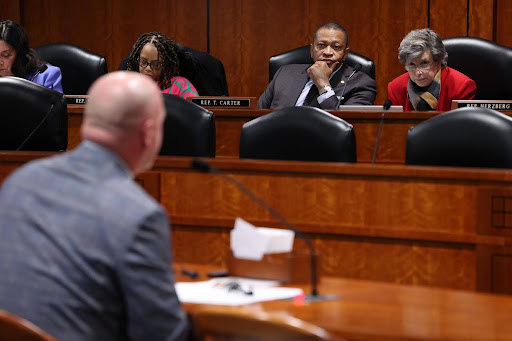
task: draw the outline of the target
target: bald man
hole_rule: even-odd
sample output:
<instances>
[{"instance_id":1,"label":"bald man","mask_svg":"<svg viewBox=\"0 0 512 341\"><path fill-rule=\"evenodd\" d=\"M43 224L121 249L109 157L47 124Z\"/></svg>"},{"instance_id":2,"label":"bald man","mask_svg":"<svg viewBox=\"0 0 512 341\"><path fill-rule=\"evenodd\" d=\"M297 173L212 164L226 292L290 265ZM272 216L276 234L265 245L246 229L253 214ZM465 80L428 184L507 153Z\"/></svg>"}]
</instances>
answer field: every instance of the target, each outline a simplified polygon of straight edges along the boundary
<instances>
[{"instance_id":1,"label":"bald man","mask_svg":"<svg viewBox=\"0 0 512 341\"><path fill-rule=\"evenodd\" d=\"M160 90L151 78L135 72L115 72L103 76L94 83L90 90L82 127L83 143L71 152L29 163L12 174L3 184L0 193L0 308L25 318L61 340L176 340L184 338L188 331L187 320L176 295L171 267L170 230L164 209L132 180L135 175L151 167L161 146L165 111Z\"/></svg>"}]
</instances>

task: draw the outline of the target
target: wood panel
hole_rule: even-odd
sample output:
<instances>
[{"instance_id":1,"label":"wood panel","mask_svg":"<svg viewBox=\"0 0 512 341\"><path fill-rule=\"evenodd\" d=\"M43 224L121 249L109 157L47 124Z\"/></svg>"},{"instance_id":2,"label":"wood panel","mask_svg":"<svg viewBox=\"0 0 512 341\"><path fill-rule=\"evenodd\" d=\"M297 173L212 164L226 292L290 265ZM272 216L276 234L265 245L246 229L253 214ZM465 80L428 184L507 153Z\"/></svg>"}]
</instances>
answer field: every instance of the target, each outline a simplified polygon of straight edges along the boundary
<instances>
[{"instance_id":1,"label":"wood panel","mask_svg":"<svg viewBox=\"0 0 512 341\"><path fill-rule=\"evenodd\" d=\"M507 46L512 47L512 25L510 25L510 19L512 16L512 1L506 0L496 0L496 12L495 10L496 18L496 42Z\"/></svg>"},{"instance_id":2,"label":"wood panel","mask_svg":"<svg viewBox=\"0 0 512 341\"><path fill-rule=\"evenodd\" d=\"M220 169L244 184L297 227L309 235L319 255L319 275L325 275L472 290L485 288L511 294L510 257L494 252L484 254L483 249L510 248L512 237L492 233L481 233L479 227L480 215L489 216L488 205L482 203L481 191L490 188L498 188L510 198L512 194L512 172L505 170L466 169L461 168L363 165L334 163L239 160L216 159L211 161L213 167ZM213 174L197 173L190 168L191 159L182 157L159 157L153 169L141 175L140 181L166 208L173 226L172 241L177 262L195 262L226 266L229 236L235 217L240 216L258 226L281 227L274 217L224 179ZM0 182L11 171L31 159L52 154L39 152L0 152ZM304 242L296 239L295 250L301 253L305 250Z\"/></svg>"},{"instance_id":3,"label":"wood panel","mask_svg":"<svg viewBox=\"0 0 512 341\"><path fill-rule=\"evenodd\" d=\"M430 0L430 27L443 38L461 36L467 36L468 20L468 0L452 0L448 1L440 0Z\"/></svg>"},{"instance_id":4,"label":"wood panel","mask_svg":"<svg viewBox=\"0 0 512 341\"><path fill-rule=\"evenodd\" d=\"M506 244L506 237L479 234L477 223L480 213L478 191L483 186L500 187L510 195L512 188L509 171L458 170L446 168L355 165L250 161L244 160L214 160L212 164L223 169L247 186L300 229L308 233L320 255L319 272L326 275L475 290L478 276L476 246L481 245L492 245L500 247ZM229 232L236 216L240 216L259 226L280 227L274 218L220 177L195 173L189 169L187 159L161 157L154 170L162 174L162 204L166 207L173 222L173 234L176 259L181 262L191 261L225 266L229 241ZM297 240L295 249L304 250L305 245ZM506 276L508 268L501 266L501 272ZM512 294L512 288L507 286L502 290ZM190 248L192 242L199 247ZM490 278L480 279L489 282Z\"/></svg>"},{"instance_id":5,"label":"wood panel","mask_svg":"<svg viewBox=\"0 0 512 341\"><path fill-rule=\"evenodd\" d=\"M35 47L52 42L67 42L76 44L106 57L109 71L117 70L118 65L127 54L138 37L143 33L153 31L161 31L170 37L189 47L202 50L206 50L206 0L195 0L187 1L186 5L178 0L155 0L147 1L125 0L117 0L107 1L99 0L77 1L55 0L50 2L42 0L22 0L23 14L22 21L31 40L31 45Z\"/></svg>"},{"instance_id":6,"label":"wood panel","mask_svg":"<svg viewBox=\"0 0 512 341\"><path fill-rule=\"evenodd\" d=\"M469 29L468 36L475 36L487 39L491 41L495 39L495 29L494 25L495 19L494 7L496 0L479 0L475 1L469 1Z\"/></svg>"},{"instance_id":7,"label":"wood panel","mask_svg":"<svg viewBox=\"0 0 512 341\"><path fill-rule=\"evenodd\" d=\"M13 20L19 22L20 22L21 15L20 0L0 0L0 20L8 20L6 19Z\"/></svg>"}]
</instances>

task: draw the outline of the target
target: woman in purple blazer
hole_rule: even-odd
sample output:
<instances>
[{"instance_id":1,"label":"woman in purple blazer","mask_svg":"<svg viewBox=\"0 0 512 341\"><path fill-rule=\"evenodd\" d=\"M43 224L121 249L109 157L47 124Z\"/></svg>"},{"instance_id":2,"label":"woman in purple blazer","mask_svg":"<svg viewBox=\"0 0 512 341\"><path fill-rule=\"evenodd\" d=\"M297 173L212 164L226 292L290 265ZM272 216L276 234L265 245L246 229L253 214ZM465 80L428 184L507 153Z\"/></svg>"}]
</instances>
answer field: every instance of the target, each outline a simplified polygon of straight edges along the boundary
<instances>
[{"instance_id":1,"label":"woman in purple blazer","mask_svg":"<svg viewBox=\"0 0 512 341\"><path fill-rule=\"evenodd\" d=\"M29 44L29 40L24 28L14 21L8 20L0 21L0 77L5 76L13 76L23 78L49 88L63 93L62 84L62 76L61 71L58 67L50 65L39 59Z\"/></svg>"}]
</instances>

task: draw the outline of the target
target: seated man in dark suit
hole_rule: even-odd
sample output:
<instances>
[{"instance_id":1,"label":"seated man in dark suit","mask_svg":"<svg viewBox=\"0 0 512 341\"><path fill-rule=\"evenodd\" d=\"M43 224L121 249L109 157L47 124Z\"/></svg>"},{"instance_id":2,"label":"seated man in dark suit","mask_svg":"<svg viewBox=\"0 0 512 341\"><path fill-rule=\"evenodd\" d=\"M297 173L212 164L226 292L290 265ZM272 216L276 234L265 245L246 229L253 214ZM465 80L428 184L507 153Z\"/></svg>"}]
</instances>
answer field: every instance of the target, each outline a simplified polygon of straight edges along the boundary
<instances>
[{"instance_id":1,"label":"seated man in dark suit","mask_svg":"<svg viewBox=\"0 0 512 341\"><path fill-rule=\"evenodd\" d=\"M187 337L188 322L175 291L170 244L170 230L166 213L159 203L151 197L132 179L134 175L151 168L161 146L165 113L162 95L154 79L138 73L122 71L108 74L98 79L91 87L82 125L83 142L73 151L29 163L13 173L3 184L0 193L0 308L29 320L59 340L176 340Z\"/></svg>"},{"instance_id":2,"label":"seated man in dark suit","mask_svg":"<svg viewBox=\"0 0 512 341\"><path fill-rule=\"evenodd\" d=\"M311 47L311 55L314 61L314 65L300 64L292 64L281 67L277 72L265 91L258 100L258 109L277 109L294 106L312 106L327 110L336 110L339 105L370 105L374 103L377 91L375 81L363 72L354 72L353 68L344 63L345 59L349 53L347 33L343 27L335 23L328 23L319 27L315 33Z\"/></svg>"}]
</instances>

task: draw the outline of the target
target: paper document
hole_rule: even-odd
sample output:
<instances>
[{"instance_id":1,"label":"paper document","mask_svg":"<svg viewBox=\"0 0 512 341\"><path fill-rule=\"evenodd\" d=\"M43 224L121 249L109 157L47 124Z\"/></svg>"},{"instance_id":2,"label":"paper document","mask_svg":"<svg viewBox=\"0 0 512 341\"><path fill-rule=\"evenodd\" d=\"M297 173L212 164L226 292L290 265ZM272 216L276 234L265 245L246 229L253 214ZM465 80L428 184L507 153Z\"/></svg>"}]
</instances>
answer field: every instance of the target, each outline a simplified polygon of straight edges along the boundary
<instances>
[{"instance_id":1,"label":"paper document","mask_svg":"<svg viewBox=\"0 0 512 341\"><path fill-rule=\"evenodd\" d=\"M291 288L277 287L278 282L272 281L257 280L234 277L225 277L197 282L179 282L175 284L176 289L179 300L184 303L188 303L232 306L249 304L259 302L291 298L298 296L303 295L303 290L298 288Z\"/></svg>"},{"instance_id":2,"label":"paper document","mask_svg":"<svg viewBox=\"0 0 512 341\"><path fill-rule=\"evenodd\" d=\"M256 227L248 222L240 218L236 218L234 228L230 233L230 241L231 249L235 257L241 259L245 259L258 261L262 259L265 254L292 252L295 232L287 229L278 229L262 227Z\"/></svg>"}]
</instances>

